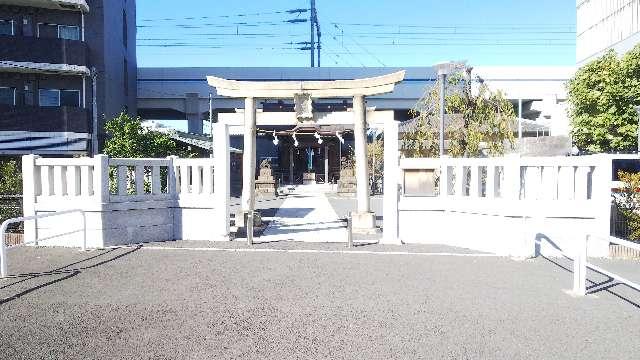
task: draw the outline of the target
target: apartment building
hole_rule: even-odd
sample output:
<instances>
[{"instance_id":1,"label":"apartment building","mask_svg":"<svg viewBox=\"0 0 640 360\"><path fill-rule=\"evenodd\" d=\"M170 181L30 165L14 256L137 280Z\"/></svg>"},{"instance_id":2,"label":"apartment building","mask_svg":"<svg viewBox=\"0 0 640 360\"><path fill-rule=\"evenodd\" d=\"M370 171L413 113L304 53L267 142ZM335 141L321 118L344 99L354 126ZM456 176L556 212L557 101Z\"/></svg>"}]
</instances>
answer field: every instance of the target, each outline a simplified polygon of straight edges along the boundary
<instances>
[{"instance_id":1,"label":"apartment building","mask_svg":"<svg viewBox=\"0 0 640 360\"><path fill-rule=\"evenodd\" d=\"M136 114L135 0L0 0L0 155L16 155L29 153L66 155L85 154L92 151L103 139L102 129L105 120L124 110Z\"/></svg>"},{"instance_id":2,"label":"apartment building","mask_svg":"<svg viewBox=\"0 0 640 360\"><path fill-rule=\"evenodd\" d=\"M576 0L577 17L576 32L576 55L577 65L580 66L600 56L609 49L613 49L619 54L624 54L640 42L640 0Z\"/></svg>"}]
</instances>

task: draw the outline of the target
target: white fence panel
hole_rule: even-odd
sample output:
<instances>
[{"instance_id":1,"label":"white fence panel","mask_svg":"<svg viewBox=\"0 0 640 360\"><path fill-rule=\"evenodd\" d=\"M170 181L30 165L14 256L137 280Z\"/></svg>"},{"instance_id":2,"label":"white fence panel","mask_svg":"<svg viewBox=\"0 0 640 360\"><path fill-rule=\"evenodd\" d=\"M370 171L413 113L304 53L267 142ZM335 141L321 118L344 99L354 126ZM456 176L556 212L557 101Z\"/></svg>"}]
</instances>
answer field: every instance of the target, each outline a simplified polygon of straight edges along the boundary
<instances>
[{"instance_id":1,"label":"white fence panel","mask_svg":"<svg viewBox=\"0 0 640 360\"><path fill-rule=\"evenodd\" d=\"M559 247L570 247L569 240L572 234L581 234L587 230L608 235L610 194L611 158L604 156L523 158L516 155L510 155L499 158L413 158L400 160L401 185L398 215L401 241L410 242L421 242L447 244L518 256L531 256L534 252ZM410 180L418 174L423 177L427 174L433 177L433 182L438 184L431 193L415 184L428 184L432 182ZM602 246L590 251L602 256L607 250Z\"/></svg>"}]
</instances>

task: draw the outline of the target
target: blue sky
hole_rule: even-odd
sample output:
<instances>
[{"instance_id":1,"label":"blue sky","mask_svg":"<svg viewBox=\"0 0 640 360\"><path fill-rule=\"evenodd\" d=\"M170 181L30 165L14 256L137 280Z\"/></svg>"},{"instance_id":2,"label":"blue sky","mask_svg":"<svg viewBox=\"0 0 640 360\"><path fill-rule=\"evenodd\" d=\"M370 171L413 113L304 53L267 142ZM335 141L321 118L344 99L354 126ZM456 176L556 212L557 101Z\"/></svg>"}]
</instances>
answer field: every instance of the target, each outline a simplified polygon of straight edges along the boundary
<instances>
[{"instance_id":1,"label":"blue sky","mask_svg":"<svg viewBox=\"0 0 640 360\"><path fill-rule=\"evenodd\" d=\"M510 0L454 0L444 1L422 0L369 1L359 0L315 0L322 33L322 66L426 66L446 60L466 60L473 65L575 65L575 0L540 0L532 1ZM295 43L309 41L309 23L286 23L295 18L308 18L308 13L288 14L285 10L309 8L309 0L250 0L230 1L208 0L137 0L138 42L138 65L142 67L161 66L310 66L309 52L295 49L302 46Z\"/></svg>"}]
</instances>

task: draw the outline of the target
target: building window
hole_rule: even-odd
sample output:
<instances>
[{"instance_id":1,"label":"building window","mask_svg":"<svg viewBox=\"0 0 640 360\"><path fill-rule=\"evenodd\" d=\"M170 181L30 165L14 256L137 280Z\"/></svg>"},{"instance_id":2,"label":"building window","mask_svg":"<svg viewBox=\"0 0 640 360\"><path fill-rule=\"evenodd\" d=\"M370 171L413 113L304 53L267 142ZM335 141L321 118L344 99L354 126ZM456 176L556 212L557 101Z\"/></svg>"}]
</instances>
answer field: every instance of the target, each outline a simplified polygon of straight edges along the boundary
<instances>
[{"instance_id":1,"label":"building window","mask_svg":"<svg viewBox=\"0 0 640 360\"><path fill-rule=\"evenodd\" d=\"M61 106L78 107L80 106L80 90L69 90L47 89L39 89L39 103L41 107L57 107Z\"/></svg>"},{"instance_id":2,"label":"building window","mask_svg":"<svg viewBox=\"0 0 640 360\"><path fill-rule=\"evenodd\" d=\"M80 107L80 91L76 90L61 90L60 93L60 100L61 106L78 107Z\"/></svg>"},{"instance_id":3,"label":"building window","mask_svg":"<svg viewBox=\"0 0 640 360\"><path fill-rule=\"evenodd\" d=\"M12 106L16 105L16 88L10 87L0 87L0 104L5 105L12 105Z\"/></svg>"},{"instance_id":4,"label":"building window","mask_svg":"<svg viewBox=\"0 0 640 360\"><path fill-rule=\"evenodd\" d=\"M23 17L22 22L22 34L23 36L32 37L33 35L33 31L32 20L31 16L28 16L28 15Z\"/></svg>"},{"instance_id":5,"label":"building window","mask_svg":"<svg viewBox=\"0 0 640 360\"><path fill-rule=\"evenodd\" d=\"M31 106L35 105L34 104L34 85L33 81L25 81L23 96L24 96L24 105Z\"/></svg>"},{"instance_id":6,"label":"building window","mask_svg":"<svg viewBox=\"0 0 640 360\"><path fill-rule=\"evenodd\" d=\"M7 35L11 36L15 35L14 30L14 24L13 20L0 20L0 35Z\"/></svg>"},{"instance_id":7,"label":"building window","mask_svg":"<svg viewBox=\"0 0 640 360\"><path fill-rule=\"evenodd\" d=\"M50 24L38 23L38 38L56 38L71 40L80 40L80 29L78 26Z\"/></svg>"},{"instance_id":8,"label":"building window","mask_svg":"<svg viewBox=\"0 0 640 360\"><path fill-rule=\"evenodd\" d=\"M80 38L80 30L78 26L77 26L58 25L58 38L62 39L73 40L79 40Z\"/></svg>"}]
</instances>

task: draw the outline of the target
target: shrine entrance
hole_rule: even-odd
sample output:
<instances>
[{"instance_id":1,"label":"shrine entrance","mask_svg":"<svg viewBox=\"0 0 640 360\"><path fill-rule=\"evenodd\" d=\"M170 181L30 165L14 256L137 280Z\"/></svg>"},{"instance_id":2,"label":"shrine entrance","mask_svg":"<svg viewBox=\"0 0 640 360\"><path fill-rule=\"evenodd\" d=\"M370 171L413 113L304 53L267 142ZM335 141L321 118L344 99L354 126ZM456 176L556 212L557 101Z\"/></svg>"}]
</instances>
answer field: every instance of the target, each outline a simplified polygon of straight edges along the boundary
<instances>
[{"instance_id":1,"label":"shrine entrance","mask_svg":"<svg viewBox=\"0 0 640 360\"><path fill-rule=\"evenodd\" d=\"M279 146L277 164L279 171L279 181L281 185L322 184L336 184L339 177L340 170L341 144L339 140L326 137L319 145L314 133L307 135L297 135L298 141L297 147L295 141L291 139L283 140Z\"/></svg>"},{"instance_id":2,"label":"shrine entrance","mask_svg":"<svg viewBox=\"0 0 640 360\"><path fill-rule=\"evenodd\" d=\"M392 110L380 111L366 107L365 97L392 92L396 84L404 79L404 71L365 79L322 81L237 81L208 76L208 83L216 89L217 95L244 99L244 109L236 109L236 113L220 113L218 120L220 124L236 128L232 133L242 134L244 139L242 171L243 180L241 204L242 214L253 214L255 206L256 156L256 140L258 127L263 134L269 132L269 127L290 127L284 131L272 131L274 145L279 147L280 171L284 182L293 184L318 183L330 183L340 171L341 147L330 147L331 143L341 139L341 132L330 127L341 126L344 134L347 128L353 135L353 159L355 163L356 195L356 208L351 214L353 231L365 233L375 231L376 225L375 213L371 212L367 152L367 128L372 127L385 128L389 125L397 129ZM352 103L351 108L341 112L314 111L314 102L324 98L342 99ZM266 112L258 107L260 100L294 99L294 112Z\"/></svg>"}]
</instances>

